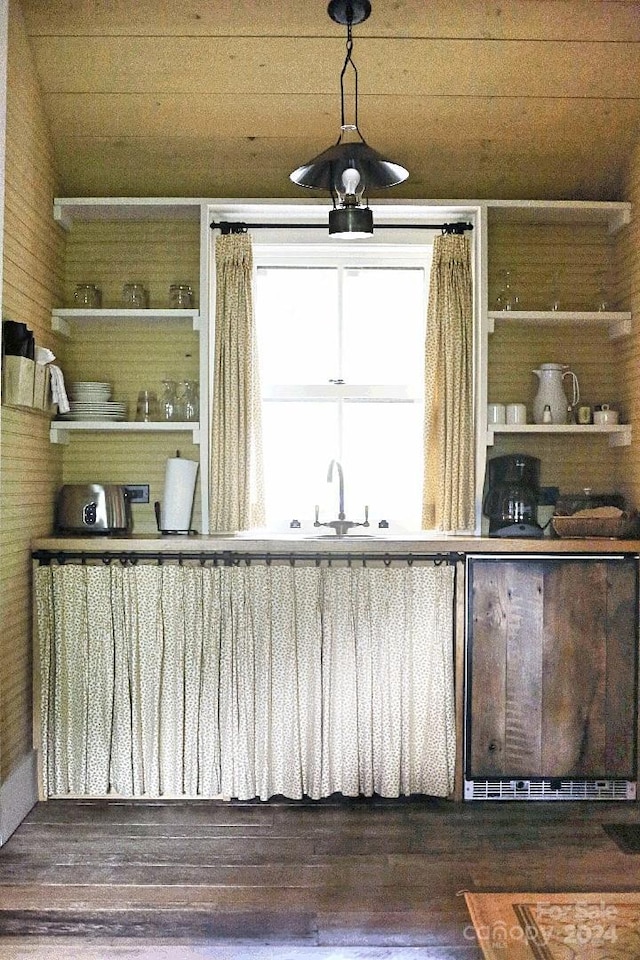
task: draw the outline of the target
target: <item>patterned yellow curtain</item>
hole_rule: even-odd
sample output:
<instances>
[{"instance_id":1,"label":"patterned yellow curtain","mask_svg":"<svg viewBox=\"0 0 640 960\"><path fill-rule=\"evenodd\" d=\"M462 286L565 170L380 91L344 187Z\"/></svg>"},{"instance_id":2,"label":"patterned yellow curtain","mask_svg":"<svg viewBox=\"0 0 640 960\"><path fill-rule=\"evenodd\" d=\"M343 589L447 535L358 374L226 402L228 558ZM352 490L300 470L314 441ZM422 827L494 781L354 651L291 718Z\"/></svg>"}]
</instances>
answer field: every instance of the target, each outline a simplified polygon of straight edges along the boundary
<instances>
[{"instance_id":1,"label":"patterned yellow curtain","mask_svg":"<svg viewBox=\"0 0 640 960\"><path fill-rule=\"evenodd\" d=\"M217 237L215 250L216 272L216 294L214 371L211 427L210 516L211 531L237 531L260 525L264 522L261 440L261 410L256 338L253 312L252 279L253 260L251 239L248 234L230 234Z\"/></svg>"},{"instance_id":2,"label":"patterned yellow curtain","mask_svg":"<svg viewBox=\"0 0 640 960\"><path fill-rule=\"evenodd\" d=\"M368 562L364 565L288 561L203 567L198 564L52 564L35 570L42 790L44 796L194 796L322 798L334 794L394 797L422 793L445 797L452 791L456 748L453 667L454 566L429 563Z\"/></svg>"},{"instance_id":3,"label":"patterned yellow curtain","mask_svg":"<svg viewBox=\"0 0 640 960\"><path fill-rule=\"evenodd\" d=\"M424 528L451 531L472 530L475 524L474 505L473 370L473 330L471 262L469 241L466 235L441 235L434 240L425 347L425 406L424 449L425 461L422 522Z\"/></svg>"}]
</instances>

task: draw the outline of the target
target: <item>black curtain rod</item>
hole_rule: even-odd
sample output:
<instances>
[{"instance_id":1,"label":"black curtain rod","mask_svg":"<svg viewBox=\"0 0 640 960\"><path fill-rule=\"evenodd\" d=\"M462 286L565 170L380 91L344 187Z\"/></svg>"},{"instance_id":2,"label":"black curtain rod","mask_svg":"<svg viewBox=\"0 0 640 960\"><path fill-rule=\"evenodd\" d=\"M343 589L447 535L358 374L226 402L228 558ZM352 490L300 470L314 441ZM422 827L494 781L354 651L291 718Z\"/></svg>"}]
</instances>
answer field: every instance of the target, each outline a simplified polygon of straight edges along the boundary
<instances>
[{"instance_id":1,"label":"black curtain rod","mask_svg":"<svg viewBox=\"0 0 640 960\"><path fill-rule=\"evenodd\" d=\"M214 221L210 225L211 229L220 229L222 235L246 233L250 229L327 229L326 223L251 223L222 221L218 222ZM473 229L473 223L461 221L457 222L434 224L413 223L397 224L379 224L379 229L414 229L439 230L444 234L462 234Z\"/></svg>"},{"instance_id":2,"label":"black curtain rod","mask_svg":"<svg viewBox=\"0 0 640 960\"><path fill-rule=\"evenodd\" d=\"M377 554L364 551L349 553L320 552L312 554L296 554L289 552L275 552L253 553L237 551L188 551L154 552L116 551L34 550L31 557L42 565L74 563L85 565L90 561L100 561L106 566L118 562L124 566L135 566L140 562L151 561L161 565L166 561L175 561L179 564L188 561L198 561L202 567L207 563L225 566L237 566L243 563L247 565L254 561L269 563L276 561L285 561L293 565L297 562L312 561L318 565L323 562L345 561L349 563L363 563L382 560L386 565L396 562L403 562L410 565L419 561L429 561L439 564L453 564L462 558L462 554L455 552L421 554Z\"/></svg>"}]
</instances>

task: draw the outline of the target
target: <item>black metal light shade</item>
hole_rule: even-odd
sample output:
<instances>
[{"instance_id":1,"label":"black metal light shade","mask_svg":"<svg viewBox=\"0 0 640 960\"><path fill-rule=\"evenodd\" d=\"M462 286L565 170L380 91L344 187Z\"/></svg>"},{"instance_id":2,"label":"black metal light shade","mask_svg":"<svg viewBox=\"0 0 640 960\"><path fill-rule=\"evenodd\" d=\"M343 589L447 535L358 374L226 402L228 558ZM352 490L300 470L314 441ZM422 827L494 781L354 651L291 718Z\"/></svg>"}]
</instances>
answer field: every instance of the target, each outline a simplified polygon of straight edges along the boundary
<instances>
[{"instance_id":1,"label":"black metal light shade","mask_svg":"<svg viewBox=\"0 0 640 960\"><path fill-rule=\"evenodd\" d=\"M373 188L389 187L402 182L409 176L408 171L400 165L386 159L363 140L347 143L338 143L330 147L291 173L289 179L301 186L335 192L345 170L353 168L357 170L366 188Z\"/></svg>"}]
</instances>

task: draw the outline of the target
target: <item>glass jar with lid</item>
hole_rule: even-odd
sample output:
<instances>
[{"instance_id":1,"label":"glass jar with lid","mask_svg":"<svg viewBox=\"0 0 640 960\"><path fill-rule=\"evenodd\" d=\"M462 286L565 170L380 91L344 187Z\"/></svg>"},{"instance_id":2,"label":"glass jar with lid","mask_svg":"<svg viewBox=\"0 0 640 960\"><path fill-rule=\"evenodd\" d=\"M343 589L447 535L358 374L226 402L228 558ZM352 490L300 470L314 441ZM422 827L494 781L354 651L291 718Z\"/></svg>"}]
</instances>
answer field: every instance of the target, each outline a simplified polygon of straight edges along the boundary
<instances>
[{"instance_id":1,"label":"glass jar with lid","mask_svg":"<svg viewBox=\"0 0 640 960\"><path fill-rule=\"evenodd\" d=\"M125 307L129 309L139 309L148 307L148 291L142 282L138 281L124 283L123 288L122 297Z\"/></svg>"},{"instance_id":2,"label":"glass jar with lid","mask_svg":"<svg viewBox=\"0 0 640 960\"><path fill-rule=\"evenodd\" d=\"M192 285L185 283L175 283L170 285L169 292L169 297L170 307L176 309L191 309L194 305L194 299Z\"/></svg>"},{"instance_id":3,"label":"glass jar with lid","mask_svg":"<svg viewBox=\"0 0 640 960\"><path fill-rule=\"evenodd\" d=\"M74 293L74 305L78 307L88 307L93 309L101 307L102 299L101 289L94 283L80 283L76 285Z\"/></svg>"}]
</instances>

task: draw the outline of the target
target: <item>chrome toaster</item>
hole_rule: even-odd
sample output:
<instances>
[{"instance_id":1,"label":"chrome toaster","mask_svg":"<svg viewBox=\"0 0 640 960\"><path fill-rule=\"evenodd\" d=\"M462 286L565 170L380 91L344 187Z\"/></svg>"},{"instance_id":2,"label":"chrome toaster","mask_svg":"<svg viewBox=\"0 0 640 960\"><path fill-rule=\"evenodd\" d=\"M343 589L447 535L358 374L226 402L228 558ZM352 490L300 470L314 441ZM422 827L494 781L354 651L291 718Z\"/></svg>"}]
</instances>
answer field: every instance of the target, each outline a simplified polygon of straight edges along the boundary
<instances>
[{"instance_id":1,"label":"chrome toaster","mask_svg":"<svg viewBox=\"0 0 640 960\"><path fill-rule=\"evenodd\" d=\"M123 534L131 531L131 510L126 488L122 485L96 483L64 484L57 494L55 513L55 531L64 534L93 535Z\"/></svg>"}]
</instances>

